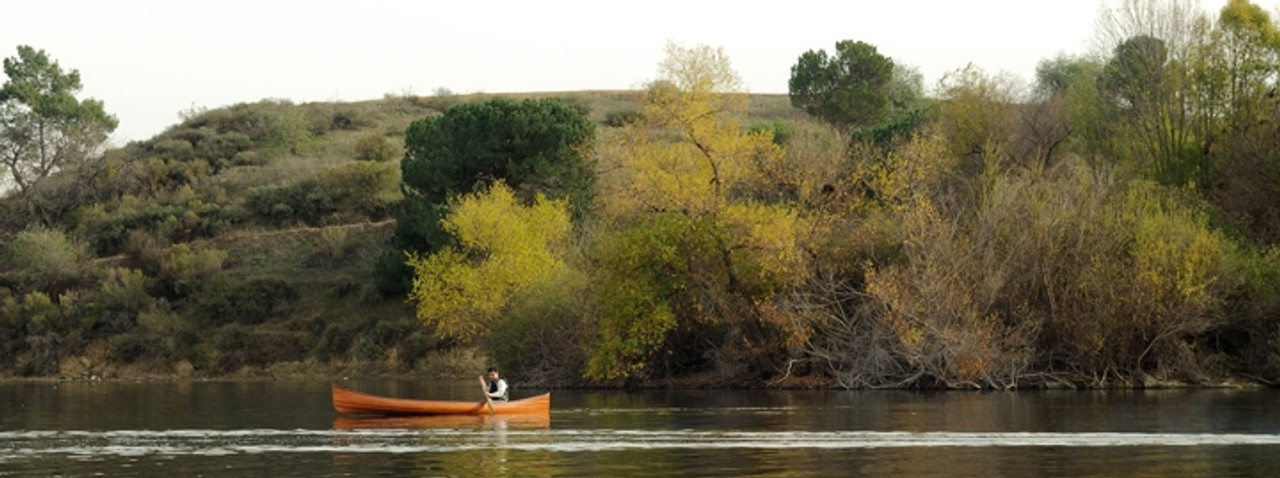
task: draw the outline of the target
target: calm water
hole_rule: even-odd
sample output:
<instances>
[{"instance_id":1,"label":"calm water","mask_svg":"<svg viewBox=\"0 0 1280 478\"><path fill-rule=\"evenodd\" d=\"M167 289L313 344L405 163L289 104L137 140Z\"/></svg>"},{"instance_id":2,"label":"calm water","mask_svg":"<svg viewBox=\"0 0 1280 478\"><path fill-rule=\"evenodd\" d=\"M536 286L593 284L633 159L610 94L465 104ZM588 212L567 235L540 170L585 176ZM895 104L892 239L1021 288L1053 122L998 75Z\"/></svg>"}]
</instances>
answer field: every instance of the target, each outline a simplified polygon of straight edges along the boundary
<instances>
[{"instance_id":1,"label":"calm water","mask_svg":"<svg viewBox=\"0 0 1280 478\"><path fill-rule=\"evenodd\" d=\"M295 382L103 383L0 383L0 476L204 476L208 477L445 476L708 476L815 477L848 476L1280 476L1280 391L1240 390L972 393L800 391L554 391L550 422L474 418L434 420L349 420L338 417L330 406L329 381ZM468 399L475 396L475 382L401 381L343 381L353 388L393 396ZM534 390L516 390L514 396L528 396Z\"/></svg>"}]
</instances>

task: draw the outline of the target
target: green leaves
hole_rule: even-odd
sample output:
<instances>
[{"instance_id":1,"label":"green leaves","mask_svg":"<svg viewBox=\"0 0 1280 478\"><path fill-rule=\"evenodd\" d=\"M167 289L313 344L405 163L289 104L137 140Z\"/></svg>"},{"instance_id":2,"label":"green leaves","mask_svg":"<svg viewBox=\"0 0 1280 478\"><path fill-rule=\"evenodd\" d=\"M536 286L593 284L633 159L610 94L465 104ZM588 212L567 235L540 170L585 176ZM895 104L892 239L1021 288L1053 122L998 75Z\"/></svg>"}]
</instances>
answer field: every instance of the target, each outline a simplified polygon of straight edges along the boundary
<instances>
[{"instance_id":1,"label":"green leaves","mask_svg":"<svg viewBox=\"0 0 1280 478\"><path fill-rule=\"evenodd\" d=\"M837 43L835 56L830 58L824 50L804 52L792 68L789 89L793 106L802 108L808 113L838 126L854 129L873 126L882 120L889 106L889 89L894 73L894 64L892 60L878 53L874 46L860 41L843 40Z\"/></svg>"},{"instance_id":2,"label":"green leaves","mask_svg":"<svg viewBox=\"0 0 1280 478\"><path fill-rule=\"evenodd\" d=\"M496 180L503 180L526 202L538 192L552 198L571 197L576 207L583 207L595 180L590 167L590 148L594 140L594 125L575 109L555 99L528 100L518 103L499 98L484 102L463 104L449 108L441 116L425 118L414 122L406 132L406 155L402 165L406 187L421 200L434 203L443 202L456 195L471 192Z\"/></svg>"},{"instance_id":3,"label":"green leaves","mask_svg":"<svg viewBox=\"0 0 1280 478\"><path fill-rule=\"evenodd\" d=\"M46 177L61 170L79 166L96 153L96 149L117 126L117 120L104 111L102 103L93 99L79 100L75 97L81 88L79 72L73 70L67 73L42 50L36 50L29 46L18 46L18 57L6 58L2 64L8 79L0 90L0 170L7 174L33 207L45 216L53 216L28 192ZM45 217L45 223L51 222L52 217Z\"/></svg>"}]
</instances>

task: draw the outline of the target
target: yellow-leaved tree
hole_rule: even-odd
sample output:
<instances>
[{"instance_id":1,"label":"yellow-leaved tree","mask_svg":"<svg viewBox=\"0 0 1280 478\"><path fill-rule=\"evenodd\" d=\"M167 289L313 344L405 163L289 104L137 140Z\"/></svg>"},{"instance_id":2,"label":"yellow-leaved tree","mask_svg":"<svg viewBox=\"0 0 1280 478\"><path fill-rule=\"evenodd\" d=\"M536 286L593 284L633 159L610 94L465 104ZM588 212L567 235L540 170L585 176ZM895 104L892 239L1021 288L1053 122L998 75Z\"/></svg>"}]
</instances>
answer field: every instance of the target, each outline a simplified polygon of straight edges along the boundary
<instances>
[{"instance_id":1,"label":"yellow-leaved tree","mask_svg":"<svg viewBox=\"0 0 1280 478\"><path fill-rule=\"evenodd\" d=\"M444 228L457 240L457 247L447 247L427 257L411 255L408 261L415 273L410 299L417 304L417 317L434 327L438 336L466 341L485 336L513 296L553 276L565 267L560 256L571 229L567 202L538 196L532 206L521 205L511 188L499 181L487 191L462 196L453 202L450 213L443 219Z\"/></svg>"},{"instance_id":2,"label":"yellow-leaved tree","mask_svg":"<svg viewBox=\"0 0 1280 478\"><path fill-rule=\"evenodd\" d=\"M742 83L722 50L701 45L690 48L668 43L657 80L646 90L639 119L607 134L601 145L601 190L597 207L606 226L595 248L600 303L599 336L586 370L589 377L606 378L712 371L727 377L750 372L770 372L789 339L786 323L773 308L774 296L807 274L800 243L807 230L805 218L794 204L760 188L772 182L760 177L764 171L777 171L785 156L768 131L745 132L738 121L745 115L748 97L739 91Z\"/></svg>"}]
</instances>

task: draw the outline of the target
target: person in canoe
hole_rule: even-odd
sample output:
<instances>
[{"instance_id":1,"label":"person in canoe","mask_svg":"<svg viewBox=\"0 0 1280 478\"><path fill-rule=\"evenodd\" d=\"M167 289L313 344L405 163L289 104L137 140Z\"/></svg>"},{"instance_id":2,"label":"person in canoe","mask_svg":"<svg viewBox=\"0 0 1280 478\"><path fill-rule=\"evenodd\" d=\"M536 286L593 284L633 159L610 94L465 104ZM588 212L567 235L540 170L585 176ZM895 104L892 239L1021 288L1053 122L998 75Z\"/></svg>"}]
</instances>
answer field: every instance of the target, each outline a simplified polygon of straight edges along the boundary
<instances>
[{"instance_id":1,"label":"person in canoe","mask_svg":"<svg viewBox=\"0 0 1280 478\"><path fill-rule=\"evenodd\" d=\"M498 370L494 366L487 369L487 383L485 392L489 399L496 402L505 402L509 400L508 386L505 380L500 377ZM486 377L482 377L480 381L484 382Z\"/></svg>"}]
</instances>

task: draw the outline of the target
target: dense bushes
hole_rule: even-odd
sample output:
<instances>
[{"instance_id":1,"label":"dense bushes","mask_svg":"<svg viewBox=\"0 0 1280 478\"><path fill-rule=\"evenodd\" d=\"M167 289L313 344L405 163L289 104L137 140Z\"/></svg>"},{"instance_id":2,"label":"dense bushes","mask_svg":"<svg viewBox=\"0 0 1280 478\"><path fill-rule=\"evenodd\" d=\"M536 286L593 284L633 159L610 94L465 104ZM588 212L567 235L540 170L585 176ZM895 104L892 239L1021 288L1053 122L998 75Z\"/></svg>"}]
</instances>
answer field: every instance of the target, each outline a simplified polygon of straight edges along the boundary
<instances>
[{"instance_id":1,"label":"dense bushes","mask_svg":"<svg viewBox=\"0 0 1280 478\"><path fill-rule=\"evenodd\" d=\"M826 293L806 297L802 310L823 311L807 319L816 329L809 352L846 386L938 386L1008 387L1056 381L1095 386L1119 382L1142 385L1148 376L1196 382L1223 374L1221 350L1199 344L1199 338L1236 320L1227 315L1227 305L1247 287L1240 263L1248 254L1233 241L1213 229L1195 199L1141 180L1124 180L1096 175L1083 164L1069 163L1046 175L1018 169L990 178L972 203L957 203L955 195L941 194L939 176L910 176L909 169L898 169L899 180L916 184L907 196L882 196L892 188L880 187L881 197L907 206L899 212L873 208L871 215L889 214L905 254L899 260L869 264L862 278L827 279ZM928 156L941 148L925 148L910 163L946 164Z\"/></svg>"},{"instance_id":2,"label":"dense bushes","mask_svg":"<svg viewBox=\"0 0 1280 478\"><path fill-rule=\"evenodd\" d=\"M249 327L237 324L220 328L213 335L209 343L215 352L215 357L212 373L222 374L237 372L246 367L259 368L277 363L301 360L305 355L308 339L305 333Z\"/></svg>"},{"instance_id":3,"label":"dense bushes","mask_svg":"<svg viewBox=\"0 0 1280 478\"><path fill-rule=\"evenodd\" d=\"M281 309L297 298L297 292L284 281L269 279L255 279L243 281L220 275L209 280L201 281L200 292L192 297L196 311L206 323L219 325L233 323L252 325L264 323L278 313L282 313Z\"/></svg>"},{"instance_id":4,"label":"dense bushes","mask_svg":"<svg viewBox=\"0 0 1280 478\"><path fill-rule=\"evenodd\" d=\"M560 386L578 383L587 363L588 356L581 344L590 343L594 337L594 327L584 323L584 318L594 316L588 297L591 289L589 277L572 271L566 271L550 280L539 283L532 289L513 299L514 304L510 307L511 313L506 315L495 328L490 347L505 375L520 378L521 382L546 387Z\"/></svg>"},{"instance_id":5,"label":"dense bushes","mask_svg":"<svg viewBox=\"0 0 1280 478\"><path fill-rule=\"evenodd\" d=\"M394 165L382 163L354 162L320 171L313 177L300 180L291 184L257 187L247 191L245 199L246 207L250 213L270 224L282 225L297 222L313 226L384 219L389 214L392 204L399 198L395 191L396 179Z\"/></svg>"},{"instance_id":6,"label":"dense bushes","mask_svg":"<svg viewBox=\"0 0 1280 478\"><path fill-rule=\"evenodd\" d=\"M21 273L20 280L25 289L45 291L55 294L82 284L88 271L86 263L89 256L86 248L77 241L59 231L37 226L25 230L16 234L9 245L7 258L8 268Z\"/></svg>"},{"instance_id":7,"label":"dense bushes","mask_svg":"<svg viewBox=\"0 0 1280 478\"><path fill-rule=\"evenodd\" d=\"M225 270L231 262L227 250L187 243L172 244L158 234L133 229L126 240L125 256L116 261L90 261L83 247L58 230L33 227L6 242L4 267L0 272L0 367L8 374L69 377L112 376L128 366L134 373L181 374L217 374L261 371L280 362L298 362L316 356L341 366L363 360L391 370L413 370L418 359L439 346L419 323L410 319L349 319L343 311L325 311L302 319L296 315L303 294L327 290L304 277L281 279L266 277L248 278ZM368 234L347 227L340 231L292 239L299 245L356 265L355 257L370 258ZM337 330L354 321L354 335L343 343L321 345L321 331ZM305 253L291 257L298 269L306 268ZM393 363L382 360L382 355L394 351L399 357ZM352 274L334 264L331 274Z\"/></svg>"},{"instance_id":8,"label":"dense bushes","mask_svg":"<svg viewBox=\"0 0 1280 478\"><path fill-rule=\"evenodd\" d=\"M362 161L385 162L391 160L396 154L398 150L395 146L385 135L373 133L361 137L355 145L355 160Z\"/></svg>"}]
</instances>

